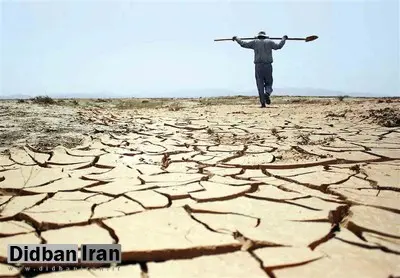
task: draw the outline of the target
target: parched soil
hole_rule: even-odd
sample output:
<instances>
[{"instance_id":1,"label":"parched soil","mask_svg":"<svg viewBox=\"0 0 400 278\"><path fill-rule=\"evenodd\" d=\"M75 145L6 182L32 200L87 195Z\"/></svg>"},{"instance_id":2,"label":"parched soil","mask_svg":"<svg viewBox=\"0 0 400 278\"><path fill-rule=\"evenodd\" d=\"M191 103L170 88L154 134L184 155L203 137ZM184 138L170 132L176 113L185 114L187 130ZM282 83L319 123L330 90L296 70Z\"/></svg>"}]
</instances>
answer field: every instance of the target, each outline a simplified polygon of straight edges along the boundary
<instances>
[{"instance_id":1,"label":"parched soil","mask_svg":"<svg viewBox=\"0 0 400 278\"><path fill-rule=\"evenodd\" d=\"M0 103L0 277L140 277L161 278L196 277L397 277L400 273L400 152L399 99L307 98L273 97L273 105L261 110L255 97L230 97L211 99L182 99L68 100L4 101ZM90 244L122 244L122 263L101 269L83 264L75 264L55 272L7 264L7 243Z\"/></svg>"}]
</instances>

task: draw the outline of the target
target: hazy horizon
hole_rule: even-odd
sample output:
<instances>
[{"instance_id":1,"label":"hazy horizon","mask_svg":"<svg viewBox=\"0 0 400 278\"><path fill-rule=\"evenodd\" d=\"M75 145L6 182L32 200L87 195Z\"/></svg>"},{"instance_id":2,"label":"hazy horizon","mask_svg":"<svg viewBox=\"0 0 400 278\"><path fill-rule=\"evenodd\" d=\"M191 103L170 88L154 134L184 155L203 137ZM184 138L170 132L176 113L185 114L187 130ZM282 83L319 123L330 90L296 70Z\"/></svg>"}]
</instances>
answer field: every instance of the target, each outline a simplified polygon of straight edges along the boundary
<instances>
[{"instance_id":1,"label":"hazy horizon","mask_svg":"<svg viewBox=\"0 0 400 278\"><path fill-rule=\"evenodd\" d=\"M211 1L195 2L157 2L112 1L100 2L83 1L43 2L18 2L6 0L1 2L0 96L25 95L33 96L42 95L56 96L62 94L86 94L135 97L181 97L195 92L204 95L223 92L227 95L256 94L254 75L253 51L242 48L233 42L213 42L215 38L238 36L252 36L263 29L271 36L303 37L310 35L318 35L320 39L309 43L288 41L282 50L274 51L274 93L279 94L279 88L291 88L295 91L309 90L311 95L317 90L323 91L327 90L349 95L356 93L368 96L400 96L399 19L399 2L394 0L382 1L331 1L307 2L299 1L275 2L271 1L257 2Z\"/></svg>"},{"instance_id":2,"label":"hazy horizon","mask_svg":"<svg viewBox=\"0 0 400 278\"><path fill-rule=\"evenodd\" d=\"M246 91L241 91L233 92L228 90L220 89L215 90L209 89L201 89L197 90L186 90L171 92L166 92L161 95L154 94L139 95L134 93L128 94L122 94L106 92L95 93L83 92L50 94L46 93L37 94L3 95L5 96L0 95L0 99L27 99L39 96L48 96L56 99L69 98L111 98L178 98L202 98L218 97L247 96L251 96L258 97L256 90ZM341 91L327 90L312 88L276 88L272 96L286 96L301 97L305 96L316 97L336 97L340 96L359 97L400 97L399 95L384 95L380 94L354 92L350 93Z\"/></svg>"}]
</instances>

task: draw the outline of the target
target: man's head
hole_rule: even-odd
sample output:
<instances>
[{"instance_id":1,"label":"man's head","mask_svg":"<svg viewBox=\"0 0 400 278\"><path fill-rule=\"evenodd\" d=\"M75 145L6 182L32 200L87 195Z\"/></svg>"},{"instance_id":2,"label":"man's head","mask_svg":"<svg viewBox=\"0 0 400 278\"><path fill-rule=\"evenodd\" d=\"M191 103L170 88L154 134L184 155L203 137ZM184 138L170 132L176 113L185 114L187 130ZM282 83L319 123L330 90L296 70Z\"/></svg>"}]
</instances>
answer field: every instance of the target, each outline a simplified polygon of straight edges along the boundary
<instances>
[{"instance_id":1,"label":"man's head","mask_svg":"<svg viewBox=\"0 0 400 278\"><path fill-rule=\"evenodd\" d=\"M260 39L264 39L268 38L268 37L264 31L260 31L257 35L257 38Z\"/></svg>"}]
</instances>

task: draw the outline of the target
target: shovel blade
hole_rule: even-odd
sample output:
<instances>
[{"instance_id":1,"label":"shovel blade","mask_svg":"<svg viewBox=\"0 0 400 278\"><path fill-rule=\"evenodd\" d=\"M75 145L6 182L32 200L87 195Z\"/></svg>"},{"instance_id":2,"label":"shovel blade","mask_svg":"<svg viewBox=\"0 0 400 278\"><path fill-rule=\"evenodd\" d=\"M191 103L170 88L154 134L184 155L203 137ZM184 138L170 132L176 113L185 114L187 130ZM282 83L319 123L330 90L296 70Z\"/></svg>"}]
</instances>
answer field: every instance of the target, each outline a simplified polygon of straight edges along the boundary
<instances>
[{"instance_id":1,"label":"shovel blade","mask_svg":"<svg viewBox=\"0 0 400 278\"><path fill-rule=\"evenodd\" d=\"M310 36L305 39L305 42L308 42L313 41L319 38L317 37L319 36L312 35L314 36Z\"/></svg>"}]
</instances>

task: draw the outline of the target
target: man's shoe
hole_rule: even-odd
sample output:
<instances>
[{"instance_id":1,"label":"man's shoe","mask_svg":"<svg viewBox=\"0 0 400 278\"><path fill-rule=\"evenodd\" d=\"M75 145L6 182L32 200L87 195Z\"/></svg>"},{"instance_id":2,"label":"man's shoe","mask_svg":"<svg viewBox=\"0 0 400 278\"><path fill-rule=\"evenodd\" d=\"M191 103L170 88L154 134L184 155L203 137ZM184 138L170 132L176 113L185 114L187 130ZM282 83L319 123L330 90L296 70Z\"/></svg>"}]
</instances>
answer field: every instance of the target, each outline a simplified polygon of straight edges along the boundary
<instances>
[{"instance_id":1,"label":"man's shoe","mask_svg":"<svg viewBox=\"0 0 400 278\"><path fill-rule=\"evenodd\" d=\"M266 103L269 105L271 104L270 95L269 94L265 94Z\"/></svg>"},{"instance_id":2,"label":"man's shoe","mask_svg":"<svg viewBox=\"0 0 400 278\"><path fill-rule=\"evenodd\" d=\"M266 105L265 104L261 104L261 107L259 108L266 108Z\"/></svg>"}]
</instances>

